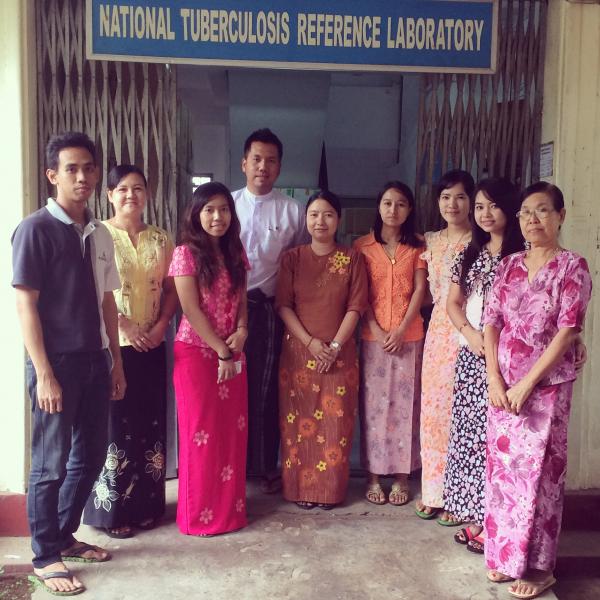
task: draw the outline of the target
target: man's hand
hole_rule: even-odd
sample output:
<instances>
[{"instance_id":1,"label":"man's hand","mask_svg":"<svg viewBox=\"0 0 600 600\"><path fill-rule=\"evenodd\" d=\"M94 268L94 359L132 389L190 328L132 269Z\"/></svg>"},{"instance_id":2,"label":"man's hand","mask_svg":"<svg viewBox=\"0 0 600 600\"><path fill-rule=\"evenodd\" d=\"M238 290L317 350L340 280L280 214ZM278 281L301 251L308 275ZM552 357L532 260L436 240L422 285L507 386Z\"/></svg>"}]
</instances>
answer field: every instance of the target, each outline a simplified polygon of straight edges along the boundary
<instances>
[{"instance_id":1,"label":"man's hand","mask_svg":"<svg viewBox=\"0 0 600 600\"><path fill-rule=\"evenodd\" d=\"M62 389L52 372L38 376L36 389L39 408L51 414L62 412Z\"/></svg>"},{"instance_id":2,"label":"man's hand","mask_svg":"<svg viewBox=\"0 0 600 600\"><path fill-rule=\"evenodd\" d=\"M123 369L122 362L119 361L113 365L111 373L111 400L122 400L125 394L126 388L126 382Z\"/></svg>"}]
</instances>

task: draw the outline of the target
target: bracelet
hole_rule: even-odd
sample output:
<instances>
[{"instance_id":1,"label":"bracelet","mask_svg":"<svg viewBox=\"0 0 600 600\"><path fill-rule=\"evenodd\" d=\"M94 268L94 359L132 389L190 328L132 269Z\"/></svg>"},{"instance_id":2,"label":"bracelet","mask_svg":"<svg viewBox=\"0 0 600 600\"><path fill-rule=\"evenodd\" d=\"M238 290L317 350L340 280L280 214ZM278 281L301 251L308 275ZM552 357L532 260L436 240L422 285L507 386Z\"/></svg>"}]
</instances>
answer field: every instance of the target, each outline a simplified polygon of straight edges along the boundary
<instances>
[{"instance_id":1,"label":"bracelet","mask_svg":"<svg viewBox=\"0 0 600 600\"><path fill-rule=\"evenodd\" d=\"M470 323L467 321L465 321L458 330L460 334L461 333L462 333L463 328L469 325Z\"/></svg>"},{"instance_id":2,"label":"bracelet","mask_svg":"<svg viewBox=\"0 0 600 600\"><path fill-rule=\"evenodd\" d=\"M231 354L227 357L222 357L218 355L217 355L219 360L224 362L229 361L233 359L233 354Z\"/></svg>"},{"instance_id":3,"label":"bracelet","mask_svg":"<svg viewBox=\"0 0 600 600\"><path fill-rule=\"evenodd\" d=\"M308 343L306 344L305 345L306 348L308 348L314 339L314 337L310 337L310 339Z\"/></svg>"}]
</instances>

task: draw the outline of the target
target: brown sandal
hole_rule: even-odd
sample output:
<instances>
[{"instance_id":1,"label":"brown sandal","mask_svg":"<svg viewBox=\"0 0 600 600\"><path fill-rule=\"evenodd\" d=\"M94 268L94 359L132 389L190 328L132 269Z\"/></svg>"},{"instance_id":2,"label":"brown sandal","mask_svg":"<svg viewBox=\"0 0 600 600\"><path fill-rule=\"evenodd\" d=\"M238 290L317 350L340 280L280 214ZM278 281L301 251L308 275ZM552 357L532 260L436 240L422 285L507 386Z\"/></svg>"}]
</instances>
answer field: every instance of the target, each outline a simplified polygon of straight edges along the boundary
<instances>
[{"instance_id":1,"label":"brown sandal","mask_svg":"<svg viewBox=\"0 0 600 600\"><path fill-rule=\"evenodd\" d=\"M393 483L388 499L390 503L395 506L400 506L404 505L408 503L410 499L410 491L407 485L397 482Z\"/></svg>"},{"instance_id":2,"label":"brown sandal","mask_svg":"<svg viewBox=\"0 0 600 600\"><path fill-rule=\"evenodd\" d=\"M378 505L382 505L386 503L385 495L383 489L379 483L374 483L372 484L368 484L366 493L365 498L371 503Z\"/></svg>"}]
</instances>

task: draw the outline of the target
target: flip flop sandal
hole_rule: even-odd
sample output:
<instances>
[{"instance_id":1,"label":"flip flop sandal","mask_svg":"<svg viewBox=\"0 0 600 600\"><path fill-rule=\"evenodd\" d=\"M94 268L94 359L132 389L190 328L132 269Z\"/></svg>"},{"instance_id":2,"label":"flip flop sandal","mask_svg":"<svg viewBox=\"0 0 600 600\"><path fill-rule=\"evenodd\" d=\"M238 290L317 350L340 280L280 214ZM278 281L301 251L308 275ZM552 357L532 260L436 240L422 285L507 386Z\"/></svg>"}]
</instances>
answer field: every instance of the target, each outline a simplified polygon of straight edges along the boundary
<instances>
[{"instance_id":1,"label":"flip flop sandal","mask_svg":"<svg viewBox=\"0 0 600 600\"><path fill-rule=\"evenodd\" d=\"M385 495L381 486L378 482L377 484L368 484L365 498L371 503L378 505L382 505L386 503ZM368 496L377 494L381 500L377 501L373 500Z\"/></svg>"},{"instance_id":2,"label":"flip flop sandal","mask_svg":"<svg viewBox=\"0 0 600 600\"><path fill-rule=\"evenodd\" d=\"M400 506L404 505L408 503L410 499L409 494L410 491L408 487L398 483L393 483L391 489L388 499L391 505L396 506ZM394 501L393 498L402 497L402 495L405 495L405 501Z\"/></svg>"},{"instance_id":3,"label":"flip flop sandal","mask_svg":"<svg viewBox=\"0 0 600 600\"><path fill-rule=\"evenodd\" d=\"M537 591L527 594L520 594L509 589L508 588L508 593L512 596L521 600L531 600L538 597L551 587L556 583L556 579L552 576L549 576L545 581L541 582L535 582L524 580L517 580L517 584L520 583L527 583L534 586L538 587Z\"/></svg>"},{"instance_id":4,"label":"flip flop sandal","mask_svg":"<svg viewBox=\"0 0 600 600\"><path fill-rule=\"evenodd\" d=\"M97 552L101 552L104 550L96 546L85 543L81 543L81 546L68 549L68 554L61 554L61 560L63 561L87 563L99 563L108 561L112 558L109 552L105 558L89 558L81 556L86 552L91 550Z\"/></svg>"},{"instance_id":5,"label":"flip flop sandal","mask_svg":"<svg viewBox=\"0 0 600 600\"><path fill-rule=\"evenodd\" d=\"M117 531L122 528L116 527L114 528L104 528L104 533L108 536L112 538L119 539L125 539L133 537L133 532L130 527L127 531Z\"/></svg>"},{"instance_id":6,"label":"flip flop sandal","mask_svg":"<svg viewBox=\"0 0 600 600\"><path fill-rule=\"evenodd\" d=\"M316 507L321 509L324 510L332 510L336 505L337 504L327 503L319 503L315 505L317 506Z\"/></svg>"},{"instance_id":7,"label":"flip flop sandal","mask_svg":"<svg viewBox=\"0 0 600 600\"><path fill-rule=\"evenodd\" d=\"M468 543L474 536L469 527L463 528L458 532L454 534L453 538L456 543L463 545L467 545Z\"/></svg>"},{"instance_id":8,"label":"flip flop sandal","mask_svg":"<svg viewBox=\"0 0 600 600\"><path fill-rule=\"evenodd\" d=\"M432 508L432 510L430 513L426 512L423 509L422 511L416 508L415 509L415 514L420 518L424 520L431 520L435 518L442 509L438 508Z\"/></svg>"},{"instance_id":9,"label":"flip flop sandal","mask_svg":"<svg viewBox=\"0 0 600 600\"><path fill-rule=\"evenodd\" d=\"M56 571L44 573L41 575L34 574L28 576L28 580L36 586L43 588L49 593L56 596L74 596L82 593L87 589L83 586L69 591L57 591L52 589L45 583L47 580L55 578L72 580L72 575L69 570L64 571Z\"/></svg>"},{"instance_id":10,"label":"flip flop sandal","mask_svg":"<svg viewBox=\"0 0 600 600\"><path fill-rule=\"evenodd\" d=\"M462 529L458 532L454 534L454 541L462 545L468 545L469 542L476 537L473 533L469 527ZM461 536L462 533L462 538Z\"/></svg>"},{"instance_id":11,"label":"flip flop sandal","mask_svg":"<svg viewBox=\"0 0 600 600\"><path fill-rule=\"evenodd\" d=\"M485 539L479 535L472 538L467 544L466 549L473 553L480 554L484 554L484 545Z\"/></svg>"},{"instance_id":12,"label":"flip flop sandal","mask_svg":"<svg viewBox=\"0 0 600 600\"><path fill-rule=\"evenodd\" d=\"M435 521L440 525L446 527L454 527L459 526L464 524L464 521L460 520L445 519L439 518Z\"/></svg>"},{"instance_id":13,"label":"flip flop sandal","mask_svg":"<svg viewBox=\"0 0 600 600\"><path fill-rule=\"evenodd\" d=\"M135 525L138 529L145 530L150 530L154 529L157 525L158 522L157 519L153 519L145 521L136 524Z\"/></svg>"},{"instance_id":14,"label":"flip flop sandal","mask_svg":"<svg viewBox=\"0 0 600 600\"><path fill-rule=\"evenodd\" d=\"M304 510L310 510L316 507L317 506L316 504L311 502L298 501L294 503L297 504L295 505Z\"/></svg>"}]
</instances>

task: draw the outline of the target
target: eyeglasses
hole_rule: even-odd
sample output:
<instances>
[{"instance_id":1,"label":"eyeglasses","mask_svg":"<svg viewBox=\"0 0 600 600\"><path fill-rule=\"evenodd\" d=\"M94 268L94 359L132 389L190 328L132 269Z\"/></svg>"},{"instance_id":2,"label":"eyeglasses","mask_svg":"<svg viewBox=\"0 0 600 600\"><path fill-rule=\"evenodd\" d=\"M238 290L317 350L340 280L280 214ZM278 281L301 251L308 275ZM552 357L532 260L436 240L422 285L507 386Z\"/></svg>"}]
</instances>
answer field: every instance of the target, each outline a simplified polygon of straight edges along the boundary
<instances>
[{"instance_id":1,"label":"eyeglasses","mask_svg":"<svg viewBox=\"0 0 600 600\"><path fill-rule=\"evenodd\" d=\"M521 210L516 213L516 218L523 220L529 220L534 213L539 220L543 220L548 218L551 212L556 212L553 208L542 206L543 207L538 207L532 210L526 209Z\"/></svg>"}]
</instances>

